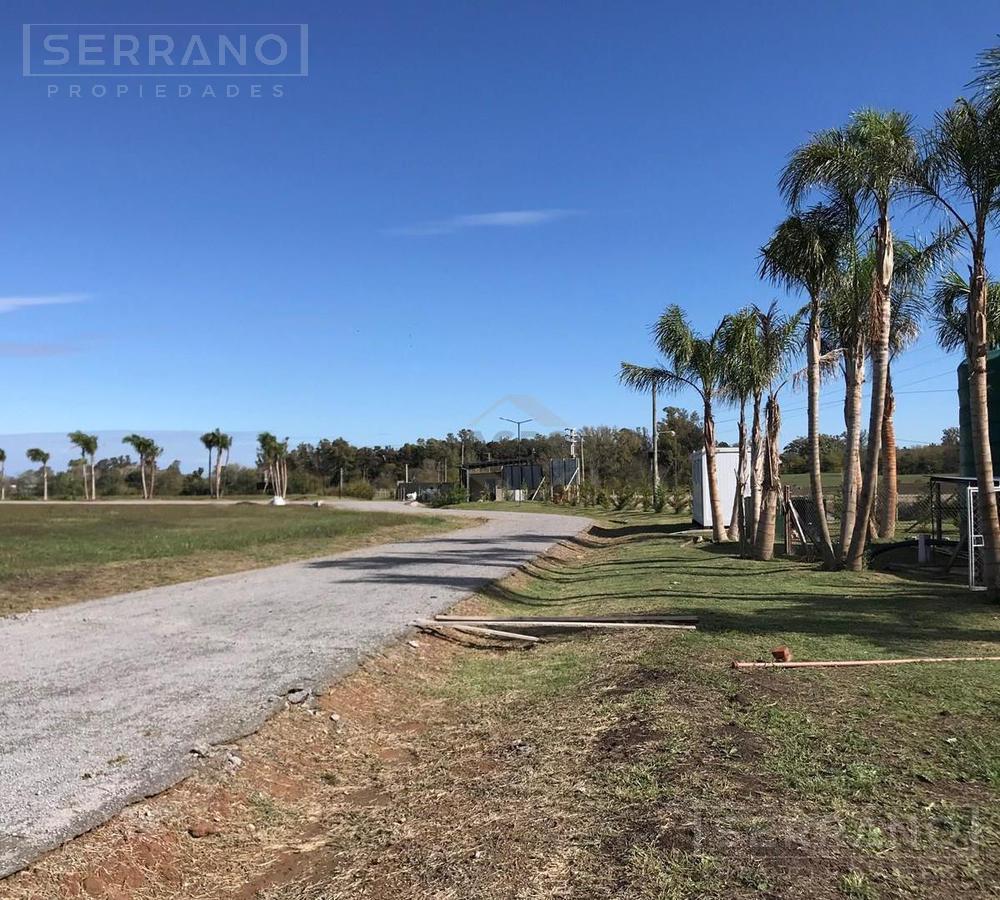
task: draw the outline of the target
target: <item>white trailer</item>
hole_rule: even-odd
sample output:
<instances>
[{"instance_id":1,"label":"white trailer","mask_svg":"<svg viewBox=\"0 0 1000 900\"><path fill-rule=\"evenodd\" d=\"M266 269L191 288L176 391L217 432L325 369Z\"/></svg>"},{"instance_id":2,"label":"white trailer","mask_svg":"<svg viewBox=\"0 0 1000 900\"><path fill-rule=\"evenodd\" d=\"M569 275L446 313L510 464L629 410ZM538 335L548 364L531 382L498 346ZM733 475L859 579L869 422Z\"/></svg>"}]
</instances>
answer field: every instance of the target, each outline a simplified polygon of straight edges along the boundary
<instances>
[{"instance_id":1,"label":"white trailer","mask_svg":"<svg viewBox=\"0 0 1000 900\"><path fill-rule=\"evenodd\" d=\"M716 451L717 480L724 523L728 528L733 513L737 482L737 473L739 461L739 449L735 447L719 447ZM692 516L694 523L703 527L711 527L713 522L708 483L707 457L704 449L691 453L692 473ZM749 478L743 492L745 497L750 495ZM749 459L746 470L749 477Z\"/></svg>"}]
</instances>

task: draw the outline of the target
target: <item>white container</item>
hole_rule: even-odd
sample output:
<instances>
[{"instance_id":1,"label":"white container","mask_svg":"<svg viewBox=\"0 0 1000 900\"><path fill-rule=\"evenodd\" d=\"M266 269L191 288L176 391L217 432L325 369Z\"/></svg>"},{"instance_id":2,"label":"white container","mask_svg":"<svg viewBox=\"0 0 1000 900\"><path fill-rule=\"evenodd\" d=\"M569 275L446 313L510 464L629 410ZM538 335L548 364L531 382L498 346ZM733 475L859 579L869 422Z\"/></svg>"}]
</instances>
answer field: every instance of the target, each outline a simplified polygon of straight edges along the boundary
<instances>
[{"instance_id":1,"label":"white container","mask_svg":"<svg viewBox=\"0 0 1000 900\"><path fill-rule=\"evenodd\" d=\"M724 521L724 525L728 527L733 512L736 489L739 458L739 449L735 447L719 447L716 451L716 463L718 487ZM694 523L703 527L712 527L713 521L708 483L707 457L704 449L691 453L692 473L692 516ZM749 478L743 492L745 497L750 495ZM746 470L749 477L749 459Z\"/></svg>"}]
</instances>

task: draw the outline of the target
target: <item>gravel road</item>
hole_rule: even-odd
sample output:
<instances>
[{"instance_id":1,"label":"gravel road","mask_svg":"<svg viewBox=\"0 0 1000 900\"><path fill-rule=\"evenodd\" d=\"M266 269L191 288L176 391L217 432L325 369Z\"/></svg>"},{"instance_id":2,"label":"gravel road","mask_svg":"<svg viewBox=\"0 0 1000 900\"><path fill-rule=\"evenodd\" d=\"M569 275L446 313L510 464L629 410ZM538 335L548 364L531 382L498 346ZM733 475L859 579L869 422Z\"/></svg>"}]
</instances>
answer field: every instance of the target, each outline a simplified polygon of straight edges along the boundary
<instances>
[{"instance_id":1,"label":"gravel road","mask_svg":"<svg viewBox=\"0 0 1000 900\"><path fill-rule=\"evenodd\" d=\"M571 516L493 512L485 524L436 537L372 547L329 557L146 590L0 620L0 877L20 869L44 852L112 817L128 803L157 792L186 776L197 763L194 746L224 743L255 730L296 688L320 688L349 672L365 657L397 637L414 617L437 613L591 523ZM345 503L337 505L423 514L396 503Z\"/></svg>"}]
</instances>

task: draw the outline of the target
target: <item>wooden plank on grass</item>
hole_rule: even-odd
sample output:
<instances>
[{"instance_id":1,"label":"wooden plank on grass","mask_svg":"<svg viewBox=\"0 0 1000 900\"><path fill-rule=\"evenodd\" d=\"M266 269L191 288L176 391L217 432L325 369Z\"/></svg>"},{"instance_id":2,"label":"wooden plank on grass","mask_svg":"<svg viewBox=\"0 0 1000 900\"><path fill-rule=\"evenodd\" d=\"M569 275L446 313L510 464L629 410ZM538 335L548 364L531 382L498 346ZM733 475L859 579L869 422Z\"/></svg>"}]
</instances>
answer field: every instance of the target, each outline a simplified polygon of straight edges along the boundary
<instances>
[{"instance_id":1,"label":"wooden plank on grass","mask_svg":"<svg viewBox=\"0 0 1000 900\"><path fill-rule=\"evenodd\" d=\"M731 666L736 669L812 668L879 666L909 664L992 661L1000 661L1000 656L983 656L981 657L948 657L904 658L865 660L830 660L808 661L772 662L746 662L734 661Z\"/></svg>"},{"instance_id":2,"label":"wooden plank on grass","mask_svg":"<svg viewBox=\"0 0 1000 900\"><path fill-rule=\"evenodd\" d=\"M539 643L542 639L536 636L519 634L496 629L459 623L428 621L430 620L418 620L414 624L422 629L441 632L444 628L480 636L497 637L510 640L519 640L534 643Z\"/></svg>"},{"instance_id":3,"label":"wooden plank on grass","mask_svg":"<svg viewBox=\"0 0 1000 900\"><path fill-rule=\"evenodd\" d=\"M692 625L698 624L699 618L695 616L656 614L649 614L600 615L594 616L551 616L545 617L546 621L573 623L582 622L599 622L638 623L657 622ZM523 616L467 616L448 614L439 614L434 617L436 621L445 622L450 621L473 622L494 622L502 620L506 622L529 622L537 621L541 617Z\"/></svg>"},{"instance_id":4,"label":"wooden plank on grass","mask_svg":"<svg viewBox=\"0 0 1000 900\"><path fill-rule=\"evenodd\" d=\"M481 619L469 620L462 619L434 622L438 625L449 626L460 624L478 624L494 626L516 626L528 628L599 629L658 629L681 630L696 630L696 625L655 622L630 622L585 620L563 621L536 619L505 619L497 618L486 620Z\"/></svg>"}]
</instances>

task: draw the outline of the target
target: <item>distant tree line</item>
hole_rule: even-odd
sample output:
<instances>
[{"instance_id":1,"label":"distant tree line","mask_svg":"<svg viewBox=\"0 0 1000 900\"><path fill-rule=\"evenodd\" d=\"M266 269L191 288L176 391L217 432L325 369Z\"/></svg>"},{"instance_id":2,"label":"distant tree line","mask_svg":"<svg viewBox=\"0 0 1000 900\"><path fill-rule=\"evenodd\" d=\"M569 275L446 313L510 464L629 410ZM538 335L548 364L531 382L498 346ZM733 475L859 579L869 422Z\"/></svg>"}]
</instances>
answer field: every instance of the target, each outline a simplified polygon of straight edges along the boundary
<instances>
[{"instance_id":1,"label":"distant tree line","mask_svg":"<svg viewBox=\"0 0 1000 900\"><path fill-rule=\"evenodd\" d=\"M257 494L338 494L343 486L344 496L372 497L377 489L393 489L398 481L459 483L461 464L490 460L519 460L544 465L550 460L568 457L570 450L565 433L524 434L521 440L503 435L490 440L468 428L440 437L421 438L396 447L386 445L358 446L341 437L290 446L266 431L259 435L257 465L250 466L229 462L232 437L217 428L200 436L207 452L206 466L183 472L180 460L161 466L162 448L150 437L132 433L122 440L132 453L97 458L97 436L76 431L67 436L82 454L61 472L49 467L51 452L37 447L29 451L26 458L37 466L14 479L0 479L16 487L8 496L32 498L85 499L128 496L243 496ZM614 495L639 494L651 486L651 437L649 429L596 426L578 429L587 484ZM660 474L665 484L685 491L690 485L690 454L701 447L702 423L698 414L676 407L666 407L658 424Z\"/></svg>"},{"instance_id":2,"label":"distant tree line","mask_svg":"<svg viewBox=\"0 0 1000 900\"><path fill-rule=\"evenodd\" d=\"M897 450L897 474L957 474L959 469L959 428L953 427L944 430L940 442L901 448ZM847 440L846 432L839 435L819 434L819 445L821 471L831 473L842 473ZM807 436L800 436L785 445L781 456L783 469L790 474L805 473L809 471L809 442ZM866 434L861 434L862 449L867 445Z\"/></svg>"}]
</instances>

